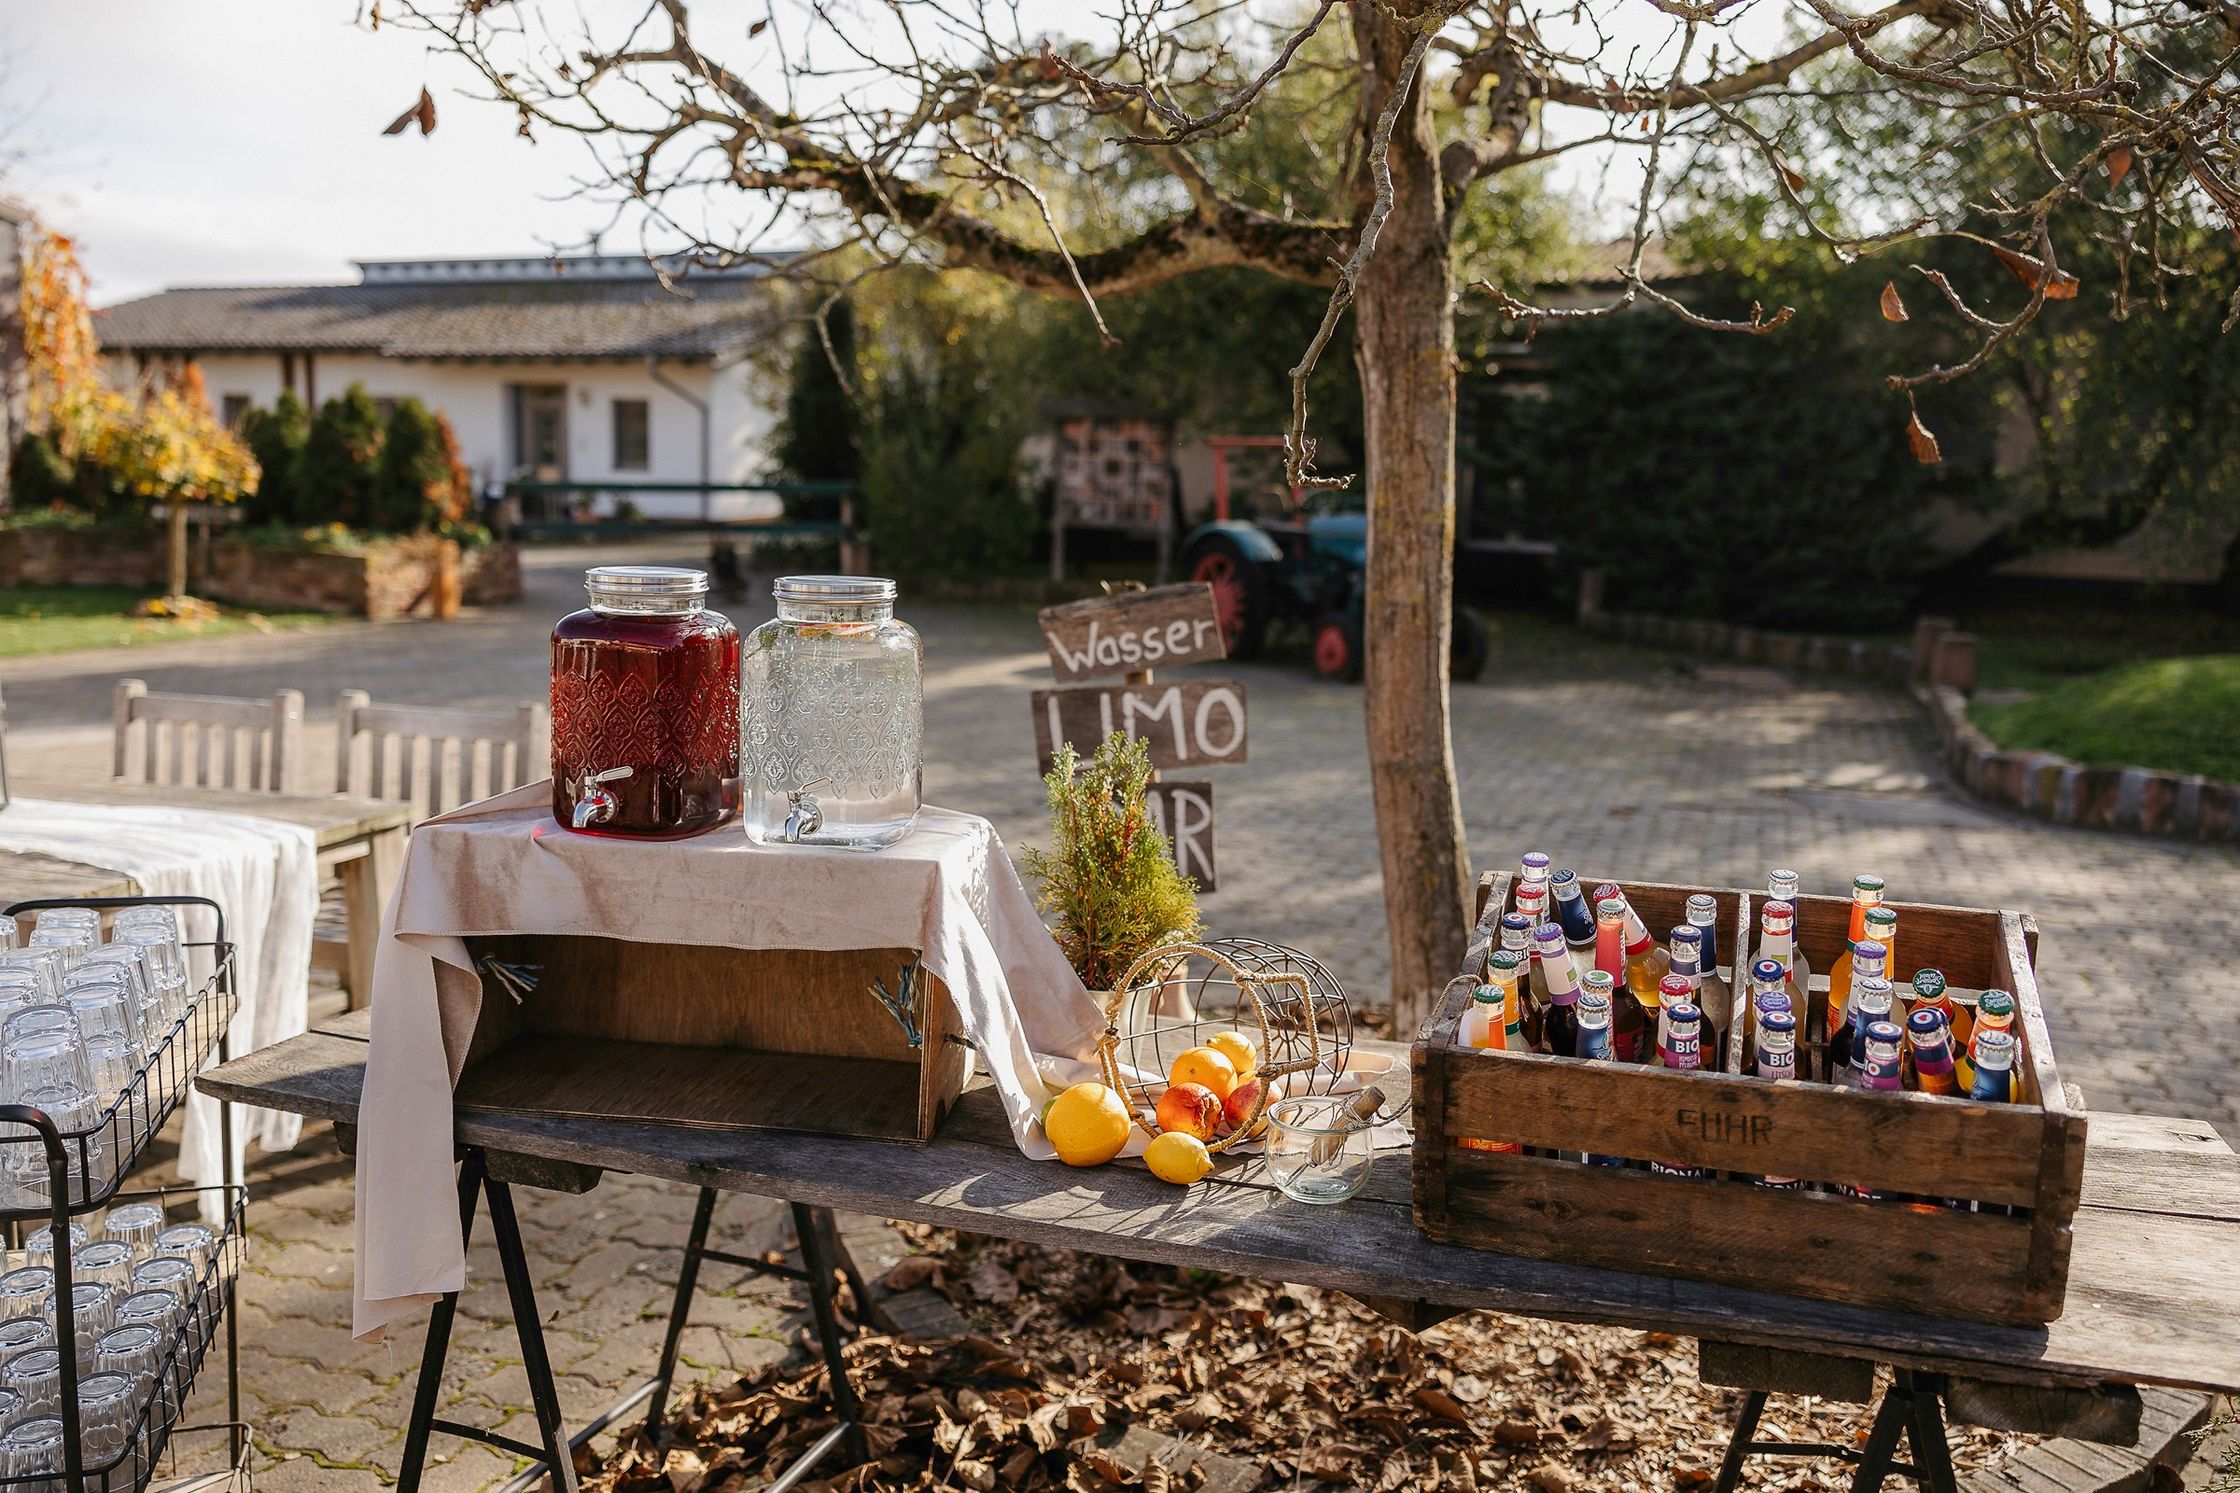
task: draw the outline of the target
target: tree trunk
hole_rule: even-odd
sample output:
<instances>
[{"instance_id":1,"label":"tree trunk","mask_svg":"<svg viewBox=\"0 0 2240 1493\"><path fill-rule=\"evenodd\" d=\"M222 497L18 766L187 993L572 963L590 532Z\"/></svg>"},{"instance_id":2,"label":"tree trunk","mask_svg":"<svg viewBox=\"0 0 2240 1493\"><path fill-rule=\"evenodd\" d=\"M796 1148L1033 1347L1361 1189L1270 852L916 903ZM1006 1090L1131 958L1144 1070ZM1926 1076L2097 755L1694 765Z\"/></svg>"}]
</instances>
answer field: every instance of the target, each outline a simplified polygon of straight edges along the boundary
<instances>
[{"instance_id":1,"label":"tree trunk","mask_svg":"<svg viewBox=\"0 0 2240 1493\"><path fill-rule=\"evenodd\" d=\"M1365 414L1369 529L1364 629L1367 735L1388 923L1395 1036L1409 1037L1459 966L1467 935L1469 860L1464 840L1451 739L1447 668L1451 629L1456 391L1450 248L1429 107L1419 80L1392 136L1393 207L1357 286L1355 345ZM1353 12L1364 72L1364 117L1373 122L1391 96L1411 37L1365 0Z\"/></svg>"},{"instance_id":2,"label":"tree trunk","mask_svg":"<svg viewBox=\"0 0 2240 1493\"><path fill-rule=\"evenodd\" d=\"M168 546L168 597L176 601L187 594L188 542L187 505L183 499L174 498L168 504L169 537Z\"/></svg>"}]
</instances>

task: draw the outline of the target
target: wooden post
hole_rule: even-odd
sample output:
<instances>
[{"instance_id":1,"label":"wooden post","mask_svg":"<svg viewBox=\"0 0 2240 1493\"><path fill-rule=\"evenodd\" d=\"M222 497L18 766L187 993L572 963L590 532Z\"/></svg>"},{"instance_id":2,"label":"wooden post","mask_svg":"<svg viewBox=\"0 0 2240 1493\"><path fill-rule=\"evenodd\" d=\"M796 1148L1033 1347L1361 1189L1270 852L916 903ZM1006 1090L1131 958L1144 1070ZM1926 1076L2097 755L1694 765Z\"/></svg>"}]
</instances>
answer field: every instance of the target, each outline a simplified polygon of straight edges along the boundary
<instances>
[{"instance_id":1,"label":"wooden post","mask_svg":"<svg viewBox=\"0 0 2240 1493\"><path fill-rule=\"evenodd\" d=\"M113 749L113 777L121 780L127 778L128 744L134 714L134 703L147 695L147 687L144 681L137 679L123 679L116 684L113 697L114 732ZM152 726L142 726L143 731L152 730Z\"/></svg>"},{"instance_id":2,"label":"wooden post","mask_svg":"<svg viewBox=\"0 0 2240 1493\"><path fill-rule=\"evenodd\" d=\"M1911 679L1916 685L1930 682L1932 660L1938 639L1955 628L1953 618L1925 615L1917 618L1911 653Z\"/></svg>"},{"instance_id":3,"label":"wooden post","mask_svg":"<svg viewBox=\"0 0 2240 1493\"><path fill-rule=\"evenodd\" d=\"M1929 661L1929 684L1953 687L1965 694L1972 693L1975 686L1977 663L1977 640L1974 634L1960 631L1947 631L1937 637Z\"/></svg>"},{"instance_id":4,"label":"wooden post","mask_svg":"<svg viewBox=\"0 0 2240 1493\"><path fill-rule=\"evenodd\" d=\"M361 788L353 775L358 717L371 703L369 694L364 690L346 689L338 694L336 726L337 748L335 784L337 793L344 795L361 794ZM362 796L380 796L381 785L377 782L365 788Z\"/></svg>"}]
</instances>

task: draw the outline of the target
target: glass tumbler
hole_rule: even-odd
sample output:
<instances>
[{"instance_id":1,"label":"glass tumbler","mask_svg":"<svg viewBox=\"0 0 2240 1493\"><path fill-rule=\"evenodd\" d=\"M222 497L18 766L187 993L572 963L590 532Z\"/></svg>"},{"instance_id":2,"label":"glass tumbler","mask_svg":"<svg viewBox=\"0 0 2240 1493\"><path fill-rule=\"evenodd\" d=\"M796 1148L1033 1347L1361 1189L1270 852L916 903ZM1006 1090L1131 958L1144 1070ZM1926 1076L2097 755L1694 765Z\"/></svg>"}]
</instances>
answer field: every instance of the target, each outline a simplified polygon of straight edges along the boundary
<instances>
[{"instance_id":1,"label":"glass tumbler","mask_svg":"<svg viewBox=\"0 0 2240 1493\"><path fill-rule=\"evenodd\" d=\"M876 851L905 837L913 826L921 802L922 648L917 632L894 615L896 587L892 580L868 577L793 576L774 582L777 616L754 630L747 643L743 663L743 791L747 832L757 843L819 845Z\"/></svg>"},{"instance_id":2,"label":"glass tumbler","mask_svg":"<svg viewBox=\"0 0 2240 1493\"><path fill-rule=\"evenodd\" d=\"M45 1001L59 1001L63 993L64 959L61 951L50 948L26 948L0 954L0 968L19 968L31 971L38 981Z\"/></svg>"},{"instance_id":3,"label":"glass tumbler","mask_svg":"<svg viewBox=\"0 0 2240 1493\"><path fill-rule=\"evenodd\" d=\"M0 1320L28 1317L44 1317L54 1289L53 1269L46 1265L32 1265L0 1274Z\"/></svg>"},{"instance_id":4,"label":"glass tumbler","mask_svg":"<svg viewBox=\"0 0 2240 1493\"><path fill-rule=\"evenodd\" d=\"M100 914L97 909L82 906L47 907L38 911L34 920L34 929L67 928L90 930L95 936L95 941L99 942Z\"/></svg>"},{"instance_id":5,"label":"glass tumbler","mask_svg":"<svg viewBox=\"0 0 2240 1493\"><path fill-rule=\"evenodd\" d=\"M48 994L37 972L28 967L0 965L0 1019L16 1010L46 1002Z\"/></svg>"},{"instance_id":6,"label":"glass tumbler","mask_svg":"<svg viewBox=\"0 0 2240 1493\"><path fill-rule=\"evenodd\" d=\"M159 1255L134 1267L132 1283L136 1294L151 1291L166 1291L183 1309L190 1309L199 1299L200 1282L194 1264L182 1255Z\"/></svg>"},{"instance_id":7,"label":"glass tumbler","mask_svg":"<svg viewBox=\"0 0 2240 1493\"><path fill-rule=\"evenodd\" d=\"M0 1363L0 1387L15 1392L20 1398L25 1415L54 1415L59 1402L61 1371L61 1360L58 1350L51 1345L24 1350Z\"/></svg>"},{"instance_id":8,"label":"glass tumbler","mask_svg":"<svg viewBox=\"0 0 2240 1493\"><path fill-rule=\"evenodd\" d=\"M131 1245L107 1238L85 1244L74 1251L71 1264L74 1283L82 1282L105 1285L118 1297L130 1292L132 1271L136 1263Z\"/></svg>"},{"instance_id":9,"label":"glass tumbler","mask_svg":"<svg viewBox=\"0 0 2240 1493\"><path fill-rule=\"evenodd\" d=\"M14 1482L61 1473L64 1454L64 1430L62 1421L54 1415L55 1405L32 1408L31 1418L18 1420L0 1435L0 1475ZM39 1483L23 1481L17 1486L40 1493L62 1486L59 1482Z\"/></svg>"},{"instance_id":10,"label":"glass tumbler","mask_svg":"<svg viewBox=\"0 0 2240 1493\"><path fill-rule=\"evenodd\" d=\"M157 1235L168 1225L165 1215L158 1203L133 1202L116 1205L109 1210L103 1223L103 1238L127 1244L135 1262L153 1257Z\"/></svg>"},{"instance_id":11,"label":"glass tumbler","mask_svg":"<svg viewBox=\"0 0 2240 1493\"><path fill-rule=\"evenodd\" d=\"M129 1322L112 1329L100 1339L96 1349L95 1364L97 1372L121 1373L132 1381L138 1398L142 1400L149 1398L168 1343L167 1335L145 1322Z\"/></svg>"},{"instance_id":12,"label":"glass tumbler","mask_svg":"<svg viewBox=\"0 0 2240 1493\"><path fill-rule=\"evenodd\" d=\"M133 1088L144 1056L144 1044L138 1018L137 1004L122 971L84 968L72 971L66 983L66 1002L76 1018L85 1049L93 1091L106 1104Z\"/></svg>"},{"instance_id":13,"label":"glass tumbler","mask_svg":"<svg viewBox=\"0 0 2240 1493\"><path fill-rule=\"evenodd\" d=\"M50 949L60 952L65 970L74 965L83 954L91 950L99 941L96 931L88 928L62 925L35 930L28 942L28 947L33 950Z\"/></svg>"},{"instance_id":14,"label":"glass tumbler","mask_svg":"<svg viewBox=\"0 0 2240 1493\"><path fill-rule=\"evenodd\" d=\"M162 1019L160 1002L149 980L146 950L140 945L111 943L97 947L82 960L74 973L81 974L94 969L115 969L125 977L132 998L136 1019L151 1052L167 1032L169 1023Z\"/></svg>"},{"instance_id":15,"label":"glass tumbler","mask_svg":"<svg viewBox=\"0 0 2240 1493\"><path fill-rule=\"evenodd\" d=\"M72 1284L72 1341L80 1374L92 1370L95 1350L100 1337L113 1327L113 1293L108 1286L90 1282ZM55 1329L55 1341L59 1345L63 1340L59 1319L59 1295L49 1298L46 1318Z\"/></svg>"},{"instance_id":16,"label":"glass tumbler","mask_svg":"<svg viewBox=\"0 0 2240 1493\"><path fill-rule=\"evenodd\" d=\"M164 1014L166 1026L184 1015L190 1003L184 954L176 931L159 925L143 923L118 927L114 942L141 948L145 957L150 981Z\"/></svg>"},{"instance_id":17,"label":"glass tumbler","mask_svg":"<svg viewBox=\"0 0 2240 1493\"><path fill-rule=\"evenodd\" d=\"M113 1314L118 1329L131 1325L145 1325L159 1332L167 1343L176 1336L185 1319L185 1309L179 1297L170 1289L137 1289L117 1304Z\"/></svg>"},{"instance_id":18,"label":"glass tumbler","mask_svg":"<svg viewBox=\"0 0 2240 1493\"><path fill-rule=\"evenodd\" d=\"M702 571L655 566L595 566L585 573L590 606L565 617L553 628L551 644L552 784L554 816L561 825L579 833L630 838L677 839L713 829L735 817L739 754L740 643L730 620L705 608L708 579Z\"/></svg>"},{"instance_id":19,"label":"glass tumbler","mask_svg":"<svg viewBox=\"0 0 2240 1493\"><path fill-rule=\"evenodd\" d=\"M93 1372L80 1381L79 1394L81 1454L89 1474L98 1469L108 1469L105 1479L88 1476L88 1488L128 1489L136 1486L137 1457L129 1454L137 1451L138 1397L134 1383L126 1374L115 1372Z\"/></svg>"},{"instance_id":20,"label":"glass tumbler","mask_svg":"<svg viewBox=\"0 0 2240 1493\"><path fill-rule=\"evenodd\" d=\"M1283 1099L1268 1107L1267 1164L1282 1193L1297 1200L1317 1204L1341 1203L1359 1194L1368 1181L1373 1161L1373 1122L1349 1112L1350 1096L1313 1095Z\"/></svg>"},{"instance_id":21,"label":"glass tumbler","mask_svg":"<svg viewBox=\"0 0 2240 1493\"><path fill-rule=\"evenodd\" d=\"M54 1246L52 1226L43 1226L26 1236L25 1253L28 1264L52 1267ZM84 1225L73 1222L68 1225L66 1234L73 1257L77 1249L89 1241L89 1235Z\"/></svg>"},{"instance_id":22,"label":"glass tumbler","mask_svg":"<svg viewBox=\"0 0 2240 1493\"><path fill-rule=\"evenodd\" d=\"M46 1323L43 1303L38 1314L0 1319L0 1362L32 1348L53 1346L52 1331Z\"/></svg>"}]
</instances>

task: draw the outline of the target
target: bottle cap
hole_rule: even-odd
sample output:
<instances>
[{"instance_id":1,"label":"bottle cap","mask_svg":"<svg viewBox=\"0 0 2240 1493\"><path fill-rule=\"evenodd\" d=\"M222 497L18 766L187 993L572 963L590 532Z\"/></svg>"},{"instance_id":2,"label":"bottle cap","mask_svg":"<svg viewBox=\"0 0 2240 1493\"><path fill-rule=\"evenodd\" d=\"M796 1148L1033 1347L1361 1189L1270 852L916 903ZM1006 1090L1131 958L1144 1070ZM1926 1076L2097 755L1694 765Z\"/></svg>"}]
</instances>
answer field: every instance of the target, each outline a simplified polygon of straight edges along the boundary
<instances>
[{"instance_id":1,"label":"bottle cap","mask_svg":"<svg viewBox=\"0 0 2240 1493\"><path fill-rule=\"evenodd\" d=\"M1715 921L1717 914L1716 900L1708 894L1690 894L1686 901L1685 906L1687 915L1691 922L1698 923Z\"/></svg>"},{"instance_id":2,"label":"bottle cap","mask_svg":"<svg viewBox=\"0 0 2240 1493\"><path fill-rule=\"evenodd\" d=\"M1870 874L1861 874L1853 878L1854 892L1870 892L1879 896L1887 887L1884 878Z\"/></svg>"},{"instance_id":3,"label":"bottle cap","mask_svg":"<svg viewBox=\"0 0 2240 1493\"><path fill-rule=\"evenodd\" d=\"M1913 1011L1907 1019L1907 1030L1917 1046L1942 1041L1948 1027L1941 1013L1932 1008L1920 1008Z\"/></svg>"},{"instance_id":4,"label":"bottle cap","mask_svg":"<svg viewBox=\"0 0 2240 1493\"><path fill-rule=\"evenodd\" d=\"M1794 905L1786 900L1768 900L1762 907L1762 926L1772 928L1779 924L1794 923Z\"/></svg>"},{"instance_id":5,"label":"bottle cap","mask_svg":"<svg viewBox=\"0 0 2240 1493\"><path fill-rule=\"evenodd\" d=\"M1850 998L1851 1008L1855 1011L1886 1014L1891 1010L1894 1002L1893 988L1885 978L1869 976L1855 979Z\"/></svg>"},{"instance_id":6,"label":"bottle cap","mask_svg":"<svg viewBox=\"0 0 2240 1493\"><path fill-rule=\"evenodd\" d=\"M1797 1025L1796 1017L1786 1009L1762 1012L1757 1020L1761 1044L1769 1037L1786 1037L1793 1040Z\"/></svg>"},{"instance_id":7,"label":"bottle cap","mask_svg":"<svg viewBox=\"0 0 2240 1493\"><path fill-rule=\"evenodd\" d=\"M1534 931L1534 938L1536 946L1559 947L1564 944L1564 931L1558 923L1542 923Z\"/></svg>"},{"instance_id":8,"label":"bottle cap","mask_svg":"<svg viewBox=\"0 0 2240 1493\"><path fill-rule=\"evenodd\" d=\"M1510 913L1503 916L1500 924L1503 948L1529 948L1534 924L1530 918L1520 913Z\"/></svg>"},{"instance_id":9,"label":"bottle cap","mask_svg":"<svg viewBox=\"0 0 2240 1493\"><path fill-rule=\"evenodd\" d=\"M1587 989L1582 992L1576 1004L1575 1016L1578 1026L1585 1030L1609 1026L1611 1019L1611 1000L1607 990Z\"/></svg>"},{"instance_id":10,"label":"bottle cap","mask_svg":"<svg viewBox=\"0 0 2240 1493\"><path fill-rule=\"evenodd\" d=\"M1867 1041L1895 1045L1903 1040L1903 1034L1898 1026L1888 1021L1875 1021L1868 1024L1864 1032Z\"/></svg>"},{"instance_id":11,"label":"bottle cap","mask_svg":"<svg viewBox=\"0 0 2240 1493\"><path fill-rule=\"evenodd\" d=\"M1621 897L1604 897L1595 902L1595 913L1598 921L1623 920L1627 905Z\"/></svg>"},{"instance_id":12,"label":"bottle cap","mask_svg":"<svg viewBox=\"0 0 2240 1493\"><path fill-rule=\"evenodd\" d=\"M2011 1016L2015 1010L2015 1000L2011 993L2002 989L1992 988L1981 992L1977 1004L1978 1016Z\"/></svg>"},{"instance_id":13,"label":"bottle cap","mask_svg":"<svg viewBox=\"0 0 2240 1493\"><path fill-rule=\"evenodd\" d=\"M1761 1016L1779 1011L1793 1014L1793 1003L1786 991L1777 989L1761 993L1755 1000L1756 1008Z\"/></svg>"},{"instance_id":14,"label":"bottle cap","mask_svg":"<svg viewBox=\"0 0 2240 1493\"><path fill-rule=\"evenodd\" d=\"M1947 988L1947 982L1941 971L1933 968L1923 968L1912 977L1912 986L1916 1000L1934 1000L1943 995Z\"/></svg>"},{"instance_id":15,"label":"bottle cap","mask_svg":"<svg viewBox=\"0 0 2240 1493\"><path fill-rule=\"evenodd\" d=\"M1607 997L1614 995L1615 981L1608 971L1597 969L1590 969L1582 975L1579 989L1582 999L1585 992L1598 992Z\"/></svg>"},{"instance_id":16,"label":"bottle cap","mask_svg":"<svg viewBox=\"0 0 2240 1493\"><path fill-rule=\"evenodd\" d=\"M1597 886L1593 892L1593 898L1598 906L1603 900L1614 899L1624 902L1624 894L1621 886L1613 882L1606 882Z\"/></svg>"},{"instance_id":17,"label":"bottle cap","mask_svg":"<svg viewBox=\"0 0 2240 1493\"><path fill-rule=\"evenodd\" d=\"M1551 864L1551 858L1546 852L1532 851L1524 854L1521 861L1524 876L1529 880L1544 879L1548 876Z\"/></svg>"},{"instance_id":18,"label":"bottle cap","mask_svg":"<svg viewBox=\"0 0 2240 1493\"><path fill-rule=\"evenodd\" d=\"M1577 894L1576 877L1575 872L1568 868L1562 868L1554 871L1549 879L1552 886L1559 897Z\"/></svg>"},{"instance_id":19,"label":"bottle cap","mask_svg":"<svg viewBox=\"0 0 2240 1493\"><path fill-rule=\"evenodd\" d=\"M1761 959L1752 966L1752 977L1755 982L1761 984L1770 984L1783 982L1786 977L1786 971L1779 961L1771 959Z\"/></svg>"},{"instance_id":20,"label":"bottle cap","mask_svg":"<svg viewBox=\"0 0 2240 1493\"><path fill-rule=\"evenodd\" d=\"M1688 944L1700 951L1702 940L1702 931L1690 923L1674 926L1669 935L1669 942L1673 944Z\"/></svg>"},{"instance_id":21,"label":"bottle cap","mask_svg":"<svg viewBox=\"0 0 2240 1493\"><path fill-rule=\"evenodd\" d=\"M1770 894L1779 898L1793 897L1799 891L1801 884L1799 875L1795 870L1784 868L1776 868L1769 872L1768 885Z\"/></svg>"},{"instance_id":22,"label":"bottle cap","mask_svg":"<svg viewBox=\"0 0 2240 1493\"><path fill-rule=\"evenodd\" d=\"M1888 957L1888 947L1876 939L1863 939L1852 946L1852 952L1855 960L1883 961Z\"/></svg>"},{"instance_id":23,"label":"bottle cap","mask_svg":"<svg viewBox=\"0 0 2240 1493\"><path fill-rule=\"evenodd\" d=\"M1527 961L1524 952L1512 949L1503 949L1492 952L1488 958L1488 970L1499 971L1514 975L1524 967Z\"/></svg>"},{"instance_id":24,"label":"bottle cap","mask_svg":"<svg viewBox=\"0 0 2240 1493\"><path fill-rule=\"evenodd\" d=\"M1473 991L1473 1000L1477 1003L1499 1005L1505 1002L1505 994L1501 989L1491 984L1480 984Z\"/></svg>"},{"instance_id":25,"label":"bottle cap","mask_svg":"<svg viewBox=\"0 0 2240 1493\"><path fill-rule=\"evenodd\" d=\"M2016 1058L2017 1044L2011 1033L1997 1029L1986 1029L1976 1035L1973 1042L1972 1061L1977 1068L1999 1070L2011 1068Z\"/></svg>"},{"instance_id":26,"label":"bottle cap","mask_svg":"<svg viewBox=\"0 0 2240 1493\"><path fill-rule=\"evenodd\" d=\"M1684 976L1669 974L1661 978L1659 985L1660 1000L1667 1010L1672 1009L1676 1002L1686 1004L1694 992L1694 985Z\"/></svg>"},{"instance_id":27,"label":"bottle cap","mask_svg":"<svg viewBox=\"0 0 2240 1493\"><path fill-rule=\"evenodd\" d=\"M1682 1001L1677 1004L1666 1007L1665 1014L1668 1030L1674 1030L1699 1024L1701 1019L1701 1010L1691 1002Z\"/></svg>"},{"instance_id":28,"label":"bottle cap","mask_svg":"<svg viewBox=\"0 0 2240 1493\"><path fill-rule=\"evenodd\" d=\"M1897 921L1896 911L1887 904L1877 904L1864 913L1864 920L1870 928L1895 928Z\"/></svg>"}]
</instances>

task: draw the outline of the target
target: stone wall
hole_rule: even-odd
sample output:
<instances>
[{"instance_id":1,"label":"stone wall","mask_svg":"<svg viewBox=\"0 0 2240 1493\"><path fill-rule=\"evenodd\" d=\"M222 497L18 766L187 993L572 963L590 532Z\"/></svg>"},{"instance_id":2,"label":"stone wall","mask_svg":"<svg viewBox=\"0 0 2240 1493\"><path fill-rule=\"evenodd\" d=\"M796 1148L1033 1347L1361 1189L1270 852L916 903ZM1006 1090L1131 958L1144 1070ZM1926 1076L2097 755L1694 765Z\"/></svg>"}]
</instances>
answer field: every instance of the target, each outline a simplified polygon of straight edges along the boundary
<instances>
[{"instance_id":1,"label":"stone wall","mask_svg":"<svg viewBox=\"0 0 2240 1493\"><path fill-rule=\"evenodd\" d=\"M471 606L517 602L523 594L518 546L508 540L465 551L453 541L426 536L378 539L353 555L248 543L238 538L213 538L198 528L190 546L190 587L196 592L230 604L270 611L306 611L384 619L435 615L440 592L436 579L447 565L456 572L458 599ZM167 537L161 529L74 528L0 528L0 586L100 585L161 588L167 582Z\"/></svg>"}]
</instances>

